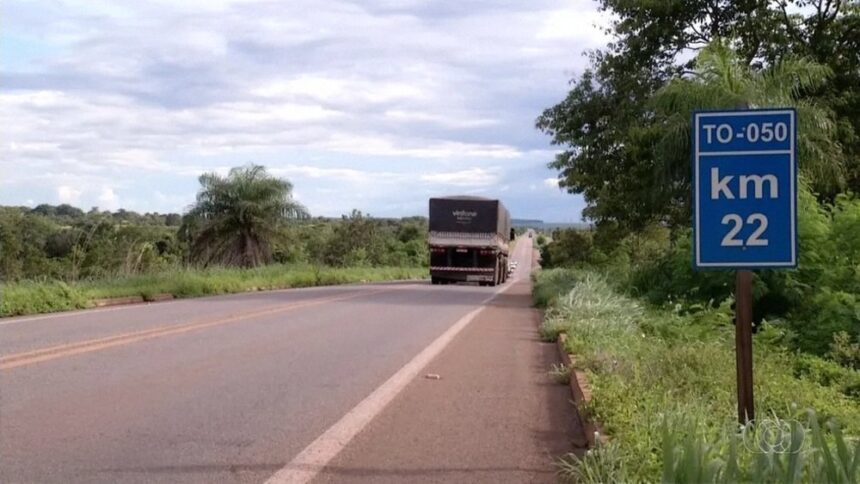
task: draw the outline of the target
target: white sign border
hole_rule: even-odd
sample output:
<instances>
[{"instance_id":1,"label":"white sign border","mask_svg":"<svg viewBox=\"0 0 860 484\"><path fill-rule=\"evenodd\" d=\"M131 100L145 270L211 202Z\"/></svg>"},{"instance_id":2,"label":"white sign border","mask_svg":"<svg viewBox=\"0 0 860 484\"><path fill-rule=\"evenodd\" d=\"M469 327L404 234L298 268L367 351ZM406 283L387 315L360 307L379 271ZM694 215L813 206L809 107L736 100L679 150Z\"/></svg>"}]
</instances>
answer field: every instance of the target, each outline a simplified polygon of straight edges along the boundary
<instances>
[{"instance_id":1,"label":"white sign border","mask_svg":"<svg viewBox=\"0 0 860 484\"><path fill-rule=\"evenodd\" d=\"M694 154L694 188L695 204L694 221L695 245L694 249L695 255L695 268L723 268L736 269L760 267L779 267L792 268L797 266L797 220L796 207L797 193L795 184L797 176L796 149L795 143L797 136L796 110L792 108L780 109L743 110L729 111L697 111L693 113L693 128L695 133ZM699 127L701 118L714 117L747 116L768 115L770 114L788 114L791 122L790 137L790 147L788 151L790 162L789 178L790 192L790 202L791 260L783 262L701 262L700 197L700 162L703 155L700 151ZM768 150L761 150L754 153L766 154Z\"/></svg>"}]
</instances>

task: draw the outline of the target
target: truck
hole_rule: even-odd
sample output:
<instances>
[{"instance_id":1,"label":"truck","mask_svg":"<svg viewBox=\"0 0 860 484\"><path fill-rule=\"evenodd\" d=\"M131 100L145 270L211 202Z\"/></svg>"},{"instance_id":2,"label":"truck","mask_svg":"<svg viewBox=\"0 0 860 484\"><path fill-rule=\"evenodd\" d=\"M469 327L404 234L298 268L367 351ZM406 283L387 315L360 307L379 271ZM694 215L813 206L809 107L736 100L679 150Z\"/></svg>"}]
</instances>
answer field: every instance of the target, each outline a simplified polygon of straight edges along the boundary
<instances>
[{"instance_id":1,"label":"truck","mask_svg":"<svg viewBox=\"0 0 860 484\"><path fill-rule=\"evenodd\" d=\"M509 241L513 239L510 214L503 204L498 200L472 196L449 196L429 199L429 230L428 239L431 283L436 284L447 284L461 282L475 282L481 285L494 286L505 282L508 275Z\"/></svg>"}]
</instances>

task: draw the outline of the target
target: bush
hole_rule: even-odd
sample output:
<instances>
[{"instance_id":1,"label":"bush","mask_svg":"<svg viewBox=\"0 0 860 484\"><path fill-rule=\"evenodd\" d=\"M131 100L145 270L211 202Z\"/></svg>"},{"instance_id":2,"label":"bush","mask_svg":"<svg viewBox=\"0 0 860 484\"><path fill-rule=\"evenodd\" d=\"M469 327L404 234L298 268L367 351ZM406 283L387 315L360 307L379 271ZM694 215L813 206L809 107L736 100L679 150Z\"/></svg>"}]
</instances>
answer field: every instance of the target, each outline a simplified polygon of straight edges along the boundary
<instances>
[{"instance_id":1,"label":"bush","mask_svg":"<svg viewBox=\"0 0 860 484\"><path fill-rule=\"evenodd\" d=\"M85 308L89 305L88 299L78 287L62 282L55 281L42 283L34 282L27 282L16 284L8 284L0 286L0 316L12 316L60 311Z\"/></svg>"},{"instance_id":2,"label":"bush","mask_svg":"<svg viewBox=\"0 0 860 484\"><path fill-rule=\"evenodd\" d=\"M860 402L860 371L853 370L827 360L807 354L799 354L793 360L793 369L796 377L808 379L821 385L835 388L844 394Z\"/></svg>"},{"instance_id":3,"label":"bush","mask_svg":"<svg viewBox=\"0 0 860 484\"><path fill-rule=\"evenodd\" d=\"M842 346L850 351L851 345L860 345L860 199L841 194L832 205L821 205L807 186L801 182L798 208L799 264L796 270L756 271L754 282L754 321L783 319L792 337L784 340L795 348L821 356L838 357L830 348L834 335L843 332L849 335ZM578 233L562 231L542 251L549 264L598 269L608 274L616 289L658 305L690 307L716 307L732 298L735 275L730 271L698 271L693 268L691 230L684 228L671 232L659 225L647 226L638 231L625 233L617 224L603 223L590 233L591 247ZM839 356L845 364L852 365L853 357Z\"/></svg>"},{"instance_id":4,"label":"bush","mask_svg":"<svg viewBox=\"0 0 860 484\"><path fill-rule=\"evenodd\" d=\"M254 269L238 269L212 268L200 270L177 270L156 274L88 281L76 283L50 282L23 282L0 286L0 316L12 316L50 312L89 307L97 299L131 296L139 296L151 301L155 295L167 293L179 298L185 298L241 292L251 290L278 289L361 282L422 278L428 276L425 268L376 267L355 267L335 268L327 267L271 265Z\"/></svg>"},{"instance_id":5,"label":"bush","mask_svg":"<svg viewBox=\"0 0 860 484\"><path fill-rule=\"evenodd\" d=\"M577 355L576 364L589 376L593 399L585 410L587 416L600 422L613 443L611 452L602 455L600 449L575 466L577 476L593 475L610 482L659 480L667 463L665 425L670 425L672 442L719 443L720 448L707 455L700 453L705 447L693 447L698 454L683 454L682 460L709 456L725 458L731 435L736 432L735 359L731 311L728 304L673 311L645 306L613 289L605 278L592 272L555 270L536 275L535 296L549 302L543 327L545 338L563 331L567 333L568 351ZM785 335L781 326L766 324L755 337L755 392L758 415L787 419L799 417L797 409L812 408L823 420L840 424L849 435L860 435L860 403L851 392L859 373L811 355L800 356L788 351L778 343ZM739 460L742 474L752 472L745 462ZM676 474L695 479L705 474ZM553 297L553 290L567 291ZM601 469L588 469L594 464Z\"/></svg>"},{"instance_id":6,"label":"bush","mask_svg":"<svg viewBox=\"0 0 860 484\"><path fill-rule=\"evenodd\" d=\"M544 308L549 306L560 294L564 294L572 288L579 278L578 274L574 271L559 269L547 269L531 274L534 280L539 274L540 284L535 284L533 292L533 300L536 306Z\"/></svg>"},{"instance_id":7,"label":"bush","mask_svg":"<svg viewBox=\"0 0 860 484\"><path fill-rule=\"evenodd\" d=\"M833 360L846 367L860 370L860 343L852 343L850 335L846 332L842 331L835 334L830 349L830 355Z\"/></svg>"}]
</instances>

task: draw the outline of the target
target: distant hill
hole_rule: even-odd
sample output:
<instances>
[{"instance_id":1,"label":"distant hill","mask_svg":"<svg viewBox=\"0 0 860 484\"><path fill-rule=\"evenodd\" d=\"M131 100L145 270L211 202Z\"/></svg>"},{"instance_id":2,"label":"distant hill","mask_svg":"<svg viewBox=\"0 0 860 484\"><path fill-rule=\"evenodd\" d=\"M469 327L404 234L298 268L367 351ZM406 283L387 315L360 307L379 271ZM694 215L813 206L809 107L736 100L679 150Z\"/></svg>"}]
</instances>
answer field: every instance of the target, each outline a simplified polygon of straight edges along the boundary
<instances>
[{"instance_id":1,"label":"distant hill","mask_svg":"<svg viewBox=\"0 0 860 484\"><path fill-rule=\"evenodd\" d=\"M513 227L530 227L541 226L545 223L541 220L531 219L520 219L512 218L511 220Z\"/></svg>"},{"instance_id":2,"label":"distant hill","mask_svg":"<svg viewBox=\"0 0 860 484\"><path fill-rule=\"evenodd\" d=\"M512 218L512 223L513 227L531 228L537 230L551 230L561 228L571 228L586 229L590 227L590 225L586 223L566 223L544 222L543 220L533 219L520 219Z\"/></svg>"}]
</instances>

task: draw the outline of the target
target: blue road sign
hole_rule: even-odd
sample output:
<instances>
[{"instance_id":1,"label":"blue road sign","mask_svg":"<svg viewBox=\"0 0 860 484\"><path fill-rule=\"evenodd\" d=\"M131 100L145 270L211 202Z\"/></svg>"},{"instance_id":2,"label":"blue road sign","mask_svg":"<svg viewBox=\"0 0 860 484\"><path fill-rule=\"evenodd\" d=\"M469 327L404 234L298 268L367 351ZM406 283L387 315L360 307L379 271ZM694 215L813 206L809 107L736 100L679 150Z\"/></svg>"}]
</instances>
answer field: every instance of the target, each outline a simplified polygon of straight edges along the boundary
<instances>
[{"instance_id":1,"label":"blue road sign","mask_svg":"<svg viewBox=\"0 0 860 484\"><path fill-rule=\"evenodd\" d=\"M694 266L698 268L728 268L741 269L756 268L795 267L797 263L796 224L797 179L796 142L796 113L794 109L764 109L693 113L693 131Z\"/></svg>"}]
</instances>

